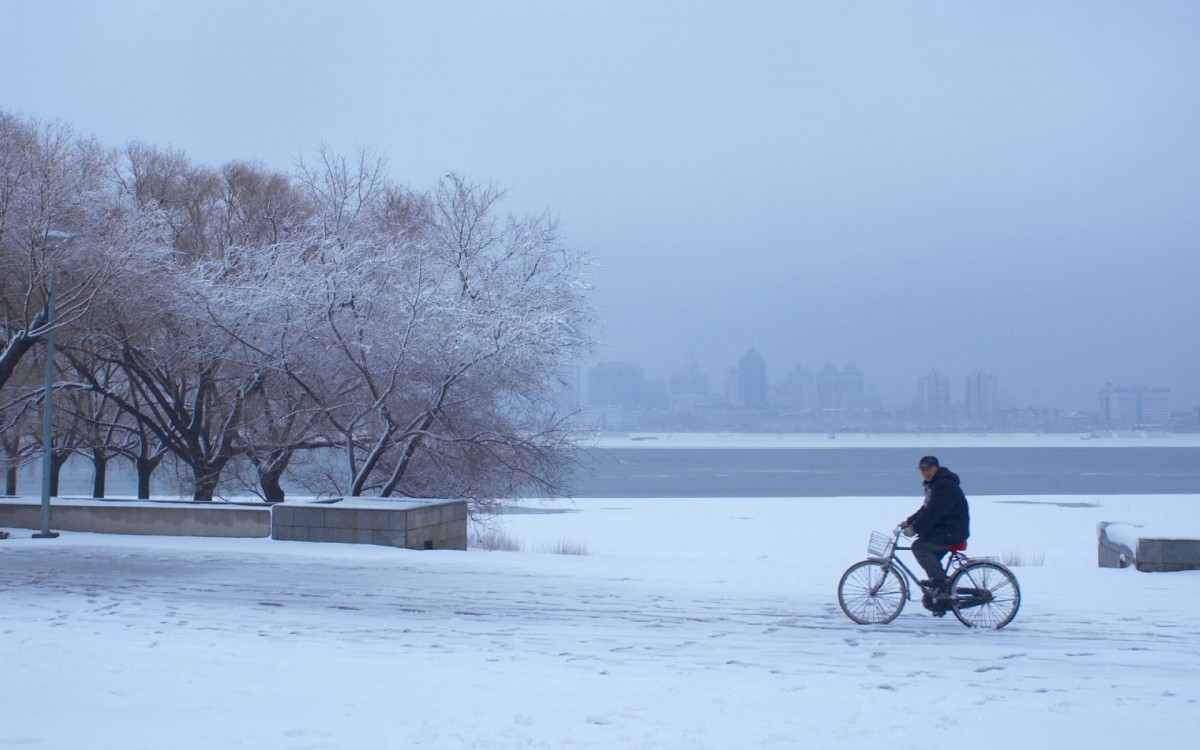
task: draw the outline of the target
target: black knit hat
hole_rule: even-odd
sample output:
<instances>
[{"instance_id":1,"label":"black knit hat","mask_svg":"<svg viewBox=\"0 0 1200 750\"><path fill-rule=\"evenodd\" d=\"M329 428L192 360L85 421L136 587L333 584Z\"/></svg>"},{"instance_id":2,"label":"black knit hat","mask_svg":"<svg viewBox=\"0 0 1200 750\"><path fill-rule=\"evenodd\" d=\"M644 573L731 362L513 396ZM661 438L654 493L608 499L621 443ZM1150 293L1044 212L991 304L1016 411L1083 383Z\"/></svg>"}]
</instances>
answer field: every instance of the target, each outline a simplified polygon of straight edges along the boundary
<instances>
[{"instance_id":1,"label":"black knit hat","mask_svg":"<svg viewBox=\"0 0 1200 750\"><path fill-rule=\"evenodd\" d=\"M922 469L938 467L940 466L938 459L934 456L928 455L921 458L918 464L918 468Z\"/></svg>"}]
</instances>

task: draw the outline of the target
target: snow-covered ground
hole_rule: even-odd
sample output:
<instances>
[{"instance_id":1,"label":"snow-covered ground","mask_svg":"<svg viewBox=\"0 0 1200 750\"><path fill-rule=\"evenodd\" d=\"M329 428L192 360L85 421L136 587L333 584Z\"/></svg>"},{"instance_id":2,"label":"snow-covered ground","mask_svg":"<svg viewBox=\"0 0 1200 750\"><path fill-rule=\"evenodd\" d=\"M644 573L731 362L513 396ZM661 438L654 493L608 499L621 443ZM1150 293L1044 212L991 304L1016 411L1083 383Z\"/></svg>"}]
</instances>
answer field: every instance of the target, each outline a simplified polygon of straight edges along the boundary
<instances>
[{"instance_id":1,"label":"snow-covered ground","mask_svg":"<svg viewBox=\"0 0 1200 750\"><path fill-rule=\"evenodd\" d=\"M952 617L934 619L914 602L890 626L856 626L837 609L836 584L844 567L863 557L870 530L885 530L914 509L915 498L683 500L587 500L541 505L497 518L492 528L522 545L522 551L420 552L374 547L286 542L66 534L56 540L34 540L22 529L0 544L0 746L79 749L350 748L878 748L1149 747L1188 747L1200 729L1200 572L1150 574L1096 567L1096 523L1101 520L1200 529L1200 496L1070 497L974 497L972 554L1019 556L1023 603L1015 622L1002 631L968 631ZM584 555L554 554L558 547L587 549Z\"/></svg>"}]
</instances>

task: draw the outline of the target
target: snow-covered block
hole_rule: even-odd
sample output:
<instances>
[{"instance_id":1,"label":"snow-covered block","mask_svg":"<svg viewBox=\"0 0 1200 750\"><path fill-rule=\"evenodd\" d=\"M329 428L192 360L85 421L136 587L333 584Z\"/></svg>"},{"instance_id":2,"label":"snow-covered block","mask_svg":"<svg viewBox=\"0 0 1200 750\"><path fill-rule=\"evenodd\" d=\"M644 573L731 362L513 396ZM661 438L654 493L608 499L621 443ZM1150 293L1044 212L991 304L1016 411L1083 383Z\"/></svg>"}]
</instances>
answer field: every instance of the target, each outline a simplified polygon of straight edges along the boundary
<instances>
[{"instance_id":1,"label":"snow-covered block","mask_svg":"<svg viewBox=\"0 0 1200 750\"><path fill-rule=\"evenodd\" d=\"M1132 565L1135 557L1137 527L1121 523L1102 522L1097 526L1098 536L1098 563L1100 567L1117 568L1124 568ZM1134 532L1131 536L1130 531Z\"/></svg>"},{"instance_id":2,"label":"snow-covered block","mask_svg":"<svg viewBox=\"0 0 1200 750\"><path fill-rule=\"evenodd\" d=\"M1138 571L1151 572L1200 570L1200 529L1184 529L1165 527L1148 527L1122 523L1104 522L1098 525L1099 547L1099 566L1104 567L1126 567L1132 564Z\"/></svg>"},{"instance_id":3,"label":"snow-covered block","mask_svg":"<svg viewBox=\"0 0 1200 750\"><path fill-rule=\"evenodd\" d=\"M301 541L383 545L414 549L467 549L467 506L465 501L424 500L350 497L338 499L314 501L291 501L272 506L272 538L283 541Z\"/></svg>"}]
</instances>

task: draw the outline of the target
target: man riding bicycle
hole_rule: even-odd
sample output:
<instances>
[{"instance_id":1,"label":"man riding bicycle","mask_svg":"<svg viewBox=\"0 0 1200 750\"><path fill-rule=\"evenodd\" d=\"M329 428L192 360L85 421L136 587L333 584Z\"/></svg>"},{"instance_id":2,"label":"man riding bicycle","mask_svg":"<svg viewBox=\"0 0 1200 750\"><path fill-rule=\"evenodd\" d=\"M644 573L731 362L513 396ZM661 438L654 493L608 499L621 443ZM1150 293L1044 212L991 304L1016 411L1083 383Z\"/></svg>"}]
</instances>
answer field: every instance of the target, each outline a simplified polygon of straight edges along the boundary
<instances>
[{"instance_id":1,"label":"man riding bicycle","mask_svg":"<svg viewBox=\"0 0 1200 750\"><path fill-rule=\"evenodd\" d=\"M944 589L947 581L942 559L950 548L966 541L969 536L969 509L966 497L960 487L959 476L941 465L935 456L925 456L920 459L918 467L923 479L925 498L923 506L901 523L902 532L908 537L919 536L911 545L914 556L930 578L922 583L936 589ZM935 614L944 614L934 601L926 604Z\"/></svg>"}]
</instances>

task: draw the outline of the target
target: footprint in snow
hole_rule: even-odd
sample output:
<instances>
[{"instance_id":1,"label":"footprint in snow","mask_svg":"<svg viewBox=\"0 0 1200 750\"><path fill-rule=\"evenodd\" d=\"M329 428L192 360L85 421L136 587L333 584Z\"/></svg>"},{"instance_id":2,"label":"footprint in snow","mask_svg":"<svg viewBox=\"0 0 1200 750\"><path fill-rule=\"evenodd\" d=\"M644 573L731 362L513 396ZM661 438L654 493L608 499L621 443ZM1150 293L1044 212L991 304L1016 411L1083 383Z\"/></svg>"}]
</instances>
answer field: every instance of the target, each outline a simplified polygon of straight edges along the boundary
<instances>
[{"instance_id":1,"label":"footprint in snow","mask_svg":"<svg viewBox=\"0 0 1200 750\"><path fill-rule=\"evenodd\" d=\"M283 732L283 736L290 738L329 738L331 735L323 731L307 729L290 729Z\"/></svg>"}]
</instances>

